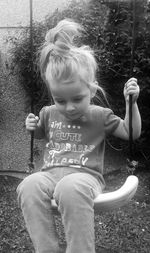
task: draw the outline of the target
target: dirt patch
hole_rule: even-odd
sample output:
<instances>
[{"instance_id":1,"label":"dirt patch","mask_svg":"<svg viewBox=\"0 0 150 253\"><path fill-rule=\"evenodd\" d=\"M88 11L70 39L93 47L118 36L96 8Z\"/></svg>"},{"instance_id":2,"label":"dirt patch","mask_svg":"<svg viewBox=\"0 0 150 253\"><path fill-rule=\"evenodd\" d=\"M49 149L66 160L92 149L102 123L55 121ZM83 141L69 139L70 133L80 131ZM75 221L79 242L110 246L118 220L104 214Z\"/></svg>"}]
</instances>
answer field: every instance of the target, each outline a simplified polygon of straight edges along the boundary
<instances>
[{"instance_id":1,"label":"dirt patch","mask_svg":"<svg viewBox=\"0 0 150 253\"><path fill-rule=\"evenodd\" d=\"M96 253L149 253L150 251L150 171L146 170L145 171L139 170L136 174L139 179L139 186L135 196L128 205L123 207L118 210L95 216L95 226L96 248ZM18 207L17 203L16 188L20 181L20 179L9 177L1 177L0 178L0 252L5 253L21 253L23 252L30 253L34 252L33 247L25 227L21 211ZM105 177L107 184L107 190L109 191L114 190L123 184L128 175L125 166L125 162L124 158L116 158L116 154L114 154L107 156L106 170L113 171L106 174ZM56 217L56 225L60 240L60 244L65 245L65 240L62 225L59 217Z\"/></svg>"}]
</instances>

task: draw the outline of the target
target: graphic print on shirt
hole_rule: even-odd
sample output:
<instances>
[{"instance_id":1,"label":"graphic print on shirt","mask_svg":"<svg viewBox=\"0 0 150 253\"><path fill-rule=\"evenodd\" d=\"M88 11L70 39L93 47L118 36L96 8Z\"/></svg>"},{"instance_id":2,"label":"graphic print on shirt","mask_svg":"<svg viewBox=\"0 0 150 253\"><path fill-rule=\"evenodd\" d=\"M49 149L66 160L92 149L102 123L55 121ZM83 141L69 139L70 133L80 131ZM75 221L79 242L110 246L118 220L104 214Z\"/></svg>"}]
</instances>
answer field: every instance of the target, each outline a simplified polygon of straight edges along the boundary
<instances>
[{"instance_id":1,"label":"graphic print on shirt","mask_svg":"<svg viewBox=\"0 0 150 253\"><path fill-rule=\"evenodd\" d=\"M96 147L93 145L87 145L83 144L82 140L83 134L81 130L81 126L79 125L66 124L62 122L54 121L53 122L49 122L49 142L46 146L47 150L47 154L44 159L45 165L46 167L57 166L65 166L71 165L75 167L77 167L86 166L86 165L88 161L88 154Z\"/></svg>"}]
</instances>

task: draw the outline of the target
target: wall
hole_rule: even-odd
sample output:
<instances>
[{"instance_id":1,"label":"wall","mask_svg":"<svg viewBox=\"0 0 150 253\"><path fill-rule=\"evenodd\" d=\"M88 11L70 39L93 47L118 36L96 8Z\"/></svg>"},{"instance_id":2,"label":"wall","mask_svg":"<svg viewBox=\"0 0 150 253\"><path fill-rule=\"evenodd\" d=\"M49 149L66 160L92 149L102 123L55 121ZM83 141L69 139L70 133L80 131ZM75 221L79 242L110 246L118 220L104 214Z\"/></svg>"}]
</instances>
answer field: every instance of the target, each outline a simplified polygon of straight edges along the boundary
<instances>
[{"instance_id":1,"label":"wall","mask_svg":"<svg viewBox=\"0 0 150 253\"><path fill-rule=\"evenodd\" d=\"M30 156L30 136L27 135L25 129L25 119L29 111L26 111L26 96L24 90L20 87L22 87L18 80L18 78L15 73L11 73L9 68L9 64L11 60L10 53L10 45L7 39L9 37L20 33L20 29L11 29L8 27L29 26L30 22L29 0L0 0L0 68L0 171L13 170L11 171L18 170L23 171L28 169L28 164ZM44 20L45 16L50 14L57 8L61 9L66 7L70 1L68 0L33 0L33 21L40 21ZM35 141L35 147L43 147L43 143Z\"/></svg>"}]
</instances>

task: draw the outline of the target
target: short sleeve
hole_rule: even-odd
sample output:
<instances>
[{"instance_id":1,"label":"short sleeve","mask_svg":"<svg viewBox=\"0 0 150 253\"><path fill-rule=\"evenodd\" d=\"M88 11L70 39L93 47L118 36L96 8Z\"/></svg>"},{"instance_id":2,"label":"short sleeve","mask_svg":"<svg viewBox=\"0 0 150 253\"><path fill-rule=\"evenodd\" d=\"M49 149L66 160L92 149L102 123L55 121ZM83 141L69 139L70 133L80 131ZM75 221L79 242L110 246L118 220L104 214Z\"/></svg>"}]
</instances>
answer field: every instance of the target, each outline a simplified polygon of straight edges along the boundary
<instances>
[{"instance_id":1,"label":"short sleeve","mask_svg":"<svg viewBox=\"0 0 150 253\"><path fill-rule=\"evenodd\" d=\"M44 106L46 107L43 107L39 113L39 119L40 117L39 126L43 132L45 132L48 124L49 111L51 111L49 109L51 108L48 106Z\"/></svg>"},{"instance_id":2,"label":"short sleeve","mask_svg":"<svg viewBox=\"0 0 150 253\"><path fill-rule=\"evenodd\" d=\"M104 130L106 135L112 134L115 131L119 124L121 120L121 118L115 115L113 111L110 109L106 108L105 107L103 111L104 113L103 112L104 120Z\"/></svg>"}]
</instances>

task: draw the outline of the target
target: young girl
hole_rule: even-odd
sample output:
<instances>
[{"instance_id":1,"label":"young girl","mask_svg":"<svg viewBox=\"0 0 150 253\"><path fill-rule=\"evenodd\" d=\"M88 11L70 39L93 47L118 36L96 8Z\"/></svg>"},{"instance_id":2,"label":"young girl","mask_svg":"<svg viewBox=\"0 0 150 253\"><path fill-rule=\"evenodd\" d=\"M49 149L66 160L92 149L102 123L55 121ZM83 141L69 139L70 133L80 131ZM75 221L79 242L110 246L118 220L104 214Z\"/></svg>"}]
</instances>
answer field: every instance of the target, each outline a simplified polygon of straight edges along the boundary
<instances>
[{"instance_id":1,"label":"young girl","mask_svg":"<svg viewBox=\"0 0 150 253\"><path fill-rule=\"evenodd\" d=\"M111 134L126 140L129 139L129 116L128 112L129 104L129 95L132 94L133 126L133 138L139 138L141 130L141 120L136 101L139 95L139 87L135 78L132 78L127 81L124 88L124 94L126 106L126 112L124 120L117 116L109 109L90 104L98 89L102 90L96 81L96 71L97 65L92 50L86 46L77 46L74 42L74 38L82 29L80 25L70 20L62 20L58 25L47 33L45 42L41 50L40 60L41 74L44 81L54 100L54 105L44 107L40 113L39 118L33 114L29 114L26 120L26 128L29 132L34 131L36 138L45 138L47 142L44 157L44 163L41 171L33 174L24 179L17 188L18 198L23 214L27 228L34 246L36 253L49 253L60 252L57 236L55 230L53 217L51 207L51 199L54 198L58 205L64 227L67 245L66 253L95 253L94 232L94 198L103 191L105 184L103 177L103 166L105 142L105 138Z\"/></svg>"}]
</instances>

